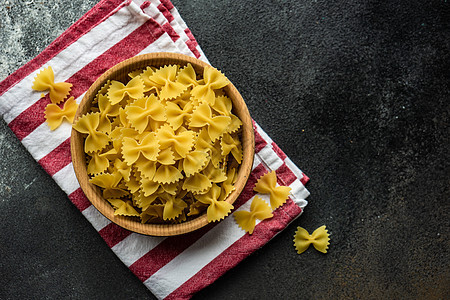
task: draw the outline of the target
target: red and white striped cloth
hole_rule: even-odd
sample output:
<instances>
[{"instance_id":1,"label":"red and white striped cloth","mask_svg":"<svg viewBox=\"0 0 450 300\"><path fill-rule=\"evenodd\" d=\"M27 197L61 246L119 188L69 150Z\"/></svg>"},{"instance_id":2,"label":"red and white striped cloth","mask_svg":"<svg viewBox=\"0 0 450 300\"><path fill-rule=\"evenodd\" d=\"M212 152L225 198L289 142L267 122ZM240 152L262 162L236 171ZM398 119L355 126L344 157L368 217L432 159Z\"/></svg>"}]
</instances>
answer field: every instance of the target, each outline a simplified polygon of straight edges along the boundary
<instances>
[{"instance_id":1,"label":"red and white striped cloth","mask_svg":"<svg viewBox=\"0 0 450 300\"><path fill-rule=\"evenodd\" d=\"M290 198L286 204L276 210L273 218L258 223L252 235L247 234L236 225L233 217L229 216L219 223L212 223L201 229L186 235L174 237L151 237L132 233L112 223L98 212L85 197L76 179L71 161L69 142L71 125L66 122L53 132L44 121L44 108L50 101L48 95L40 99L40 93L31 89L33 79L40 70L49 65L54 69L56 82L65 81L74 84L71 93L79 102L90 85L106 70L123 60L139 54L164 51L181 53L193 56L207 62L206 58L189 29L169 0L102 0L35 58L0 83L0 114L35 159L47 171L99 233L108 245L131 271L160 299L188 299L196 292L210 284L250 254L261 247L301 214L307 203L305 199L309 194L304 186L308 179L255 122L256 151L252 173L243 192L234 205L236 210L248 210L255 194L253 188L257 179L266 172L275 170L280 184L292 187Z\"/></svg>"}]
</instances>

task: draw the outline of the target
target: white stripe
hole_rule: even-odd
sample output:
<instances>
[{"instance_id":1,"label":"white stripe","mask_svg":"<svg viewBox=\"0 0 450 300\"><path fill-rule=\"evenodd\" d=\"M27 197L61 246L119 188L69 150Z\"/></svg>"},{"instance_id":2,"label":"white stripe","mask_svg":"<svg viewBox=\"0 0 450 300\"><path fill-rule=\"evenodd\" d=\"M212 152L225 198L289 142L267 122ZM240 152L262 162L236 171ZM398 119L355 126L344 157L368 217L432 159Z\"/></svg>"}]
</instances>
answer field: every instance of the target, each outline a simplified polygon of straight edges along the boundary
<instances>
[{"instance_id":1,"label":"white stripe","mask_svg":"<svg viewBox=\"0 0 450 300\"><path fill-rule=\"evenodd\" d=\"M162 26L166 23L168 23L167 20L161 12L153 5L155 4L150 4L146 9L145 7L144 12L151 17L156 21ZM172 43L174 43L179 50L179 53L187 55L195 57L194 56L193 54L181 38L173 42L169 34L169 38L170 38Z\"/></svg>"},{"instance_id":2,"label":"white stripe","mask_svg":"<svg viewBox=\"0 0 450 300\"><path fill-rule=\"evenodd\" d=\"M286 166L295 174L297 178L302 179L304 175L303 174L301 170L295 165L289 157L286 157L284 161L285 161Z\"/></svg>"},{"instance_id":3,"label":"white stripe","mask_svg":"<svg viewBox=\"0 0 450 300\"><path fill-rule=\"evenodd\" d=\"M49 125L45 122L39 126L32 132L22 140L23 144L37 161L44 157L48 154L63 142L69 138L71 134L72 125L64 120L59 127L53 131L51 131Z\"/></svg>"},{"instance_id":4,"label":"white stripe","mask_svg":"<svg viewBox=\"0 0 450 300\"><path fill-rule=\"evenodd\" d=\"M268 166L271 171L276 170L283 165L283 161L274 151L271 145L272 144L268 144L260 150L257 154L264 163Z\"/></svg>"},{"instance_id":5,"label":"white stripe","mask_svg":"<svg viewBox=\"0 0 450 300\"><path fill-rule=\"evenodd\" d=\"M261 160L258 155L256 155L255 153L252 167L252 171L259 165L260 165L262 161Z\"/></svg>"},{"instance_id":6,"label":"white stripe","mask_svg":"<svg viewBox=\"0 0 450 300\"><path fill-rule=\"evenodd\" d=\"M188 28L186 24L175 7L175 5L170 11L175 20L170 23L172 24L176 22L177 26L173 25L173 27L177 32L185 41L185 42L190 39L187 35L184 30ZM199 51L200 55L199 59L203 60L204 61L209 64L209 62L199 45L197 45L196 48ZM151 3L152 2L157 6L159 5L160 1L156 0L151 0Z\"/></svg>"},{"instance_id":7,"label":"white stripe","mask_svg":"<svg viewBox=\"0 0 450 300\"><path fill-rule=\"evenodd\" d=\"M139 234L133 233L128 236L120 242L111 248L127 267L131 266L134 263L164 240L167 238L165 237L159 237L147 236Z\"/></svg>"},{"instance_id":8,"label":"white stripe","mask_svg":"<svg viewBox=\"0 0 450 300\"><path fill-rule=\"evenodd\" d=\"M173 42L170 37L167 33L164 33L156 40L150 45L140 52L139 54L144 54L156 52L168 52L179 53L180 51Z\"/></svg>"},{"instance_id":9,"label":"white stripe","mask_svg":"<svg viewBox=\"0 0 450 300\"><path fill-rule=\"evenodd\" d=\"M269 144L271 144L273 141L272 140L262 128L255 122L256 129L257 131L265 141Z\"/></svg>"},{"instance_id":10,"label":"white stripe","mask_svg":"<svg viewBox=\"0 0 450 300\"><path fill-rule=\"evenodd\" d=\"M221 253L247 233L235 224L234 216L230 215L219 223L188 248L155 273L143 283L154 293L154 295L160 299L164 298L175 290L213 260ZM249 210L252 198L245 203L236 211Z\"/></svg>"},{"instance_id":11,"label":"white stripe","mask_svg":"<svg viewBox=\"0 0 450 300\"><path fill-rule=\"evenodd\" d=\"M7 123L11 122L15 118L22 112L36 102L39 98L42 92L35 91L31 89L35 75L46 67L51 66L55 74L55 82L65 81L78 71L117 43L147 21L144 17L137 18L135 9L124 7L111 17L102 22L59 53L38 70L34 71L0 97L0 115L2 115Z\"/></svg>"},{"instance_id":12,"label":"white stripe","mask_svg":"<svg viewBox=\"0 0 450 300\"><path fill-rule=\"evenodd\" d=\"M309 192L302 183L297 179L292 182L289 186L289 187L291 187L290 195L291 193L291 198L294 202L296 204L303 209L309 203L305 200L310 194Z\"/></svg>"},{"instance_id":13,"label":"white stripe","mask_svg":"<svg viewBox=\"0 0 450 300\"><path fill-rule=\"evenodd\" d=\"M111 221L104 216L92 205L89 206L89 207L82 211L82 213L88 220L97 231L99 231L111 223Z\"/></svg>"},{"instance_id":14,"label":"white stripe","mask_svg":"<svg viewBox=\"0 0 450 300\"><path fill-rule=\"evenodd\" d=\"M68 195L69 195L73 192L80 187L75 174L72 163L69 163L69 164L53 175L52 177L61 188Z\"/></svg>"}]
</instances>

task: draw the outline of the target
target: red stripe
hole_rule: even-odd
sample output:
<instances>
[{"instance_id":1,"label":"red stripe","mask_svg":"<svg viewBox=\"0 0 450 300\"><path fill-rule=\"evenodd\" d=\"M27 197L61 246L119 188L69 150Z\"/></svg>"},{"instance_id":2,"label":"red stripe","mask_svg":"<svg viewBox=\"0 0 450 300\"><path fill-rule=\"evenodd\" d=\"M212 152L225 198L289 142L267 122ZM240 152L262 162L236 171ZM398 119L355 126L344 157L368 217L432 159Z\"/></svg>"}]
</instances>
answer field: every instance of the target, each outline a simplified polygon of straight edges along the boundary
<instances>
[{"instance_id":1,"label":"red stripe","mask_svg":"<svg viewBox=\"0 0 450 300\"><path fill-rule=\"evenodd\" d=\"M287 155L280 149L276 143L272 142L272 144L271 144L274 151L282 160L285 160L287 157Z\"/></svg>"},{"instance_id":2,"label":"red stripe","mask_svg":"<svg viewBox=\"0 0 450 300\"><path fill-rule=\"evenodd\" d=\"M129 267L132 272L142 281L146 280L158 270L172 260L195 242L215 226L217 226L217 221L197 231L181 236L169 237L152 249ZM260 164L253 170L243 191L239 197L233 205L236 209L246 202L257 193L252 190L257 180L266 170L264 166Z\"/></svg>"},{"instance_id":3,"label":"red stripe","mask_svg":"<svg viewBox=\"0 0 450 300\"><path fill-rule=\"evenodd\" d=\"M81 211L85 210L87 208L92 205L91 204L90 201L89 201L81 189L82 188L79 188L73 192L68 196L72 203Z\"/></svg>"},{"instance_id":4,"label":"red stripe","mask_svg":"<svg viewBox=\"0 0 450 300\"><path fill-rule=\"evenodd\" d=\"M142 11L143 10L151 5L150 1L144 1L141 5L140 7Z\"/></svg>"},{"instance_id":5,"label":"red stripe","mask_svg":"<svg viewBox=\"0 0 450 300\"><path fill-rule=\"evenodd\" d=\"M80 70L66 81L73 84L71 95L77 98L84 93L97 78L107 70L118 63L137 54L152 43L165 32L157 22L151 19L145 23L130 34ZM21 140L33 131L45 121L44 112L45 107L50 101L48 96L40 99L14 119L8 125L17 136Z\"/></svg>"},{"instance_id":6,"label":"red stripe","mask_svg":"<svg viewBox=\"0 0 450 300\"><path fill-rule=\"evenodd\" d=\"M173 299L190 299L192 295L212 283L227 271L234 267L249 255L258 249L263 246L282 230L300 214L302 210L290 198L285 205L273 212L273 218L265 220L257 225L252 235L246 234L234 243L198 272L177 289L165 298L166 300Z\"/></svg>"},{"instance_id":7,"label":"red stripe","mask_svg":"<svg viewBox=\"0 0 450 300\"><path fill-rule=\"evenodd\" d=\"M164 23L166 24L162 25L163 29L167 32L173 41L176 42L180 37L177 33L169 23Z\"/></svg>"},{"instance_id":8,"label":"red stripe","mask_svg":"<svg viewBox=\"0 0 450 300\"><path fill-rule=\"evenodd\" d=\"M186 28L184 31L188 37L192 42L195 47L199 46L198 45L198 44L194 36L190 30L189 28Z\"/></svg>"},{"instance_id":9,"label":"red stripe","mask_svg":"<svg viewBox=\"0 0 450 300\"><path fill-rule=\"evenodd\" d=\"M306 185L307 182L309 182L310 178L302 172L303 177L299 180L301 181L303 185Z\"/></svg>"},{"instance_id":10,"label":"red stripe","mask_svg":"<svg viewBox=\"0 0 450 300\"><path fill-rule=\"evenodd\" d=\"M73 43L100 23L112 13L124 0L102 0L90 10L81 18L71 26L62 34L56 39L44 50L32 60L17 70L0 83L0 96L2 95L13 86L31 73L42 66L63 50Z\"/></svg>"},{"instance_id":11,"label":"red stripe","mask_svg":"<svg viewBox=\"0 0 450 300\"><path fill-rule=\"evenodd\" d=\"M43 158L39 160L39 162L46 172L52 176L71 162L70 147L70 137L62 143Z\"/></svg>"},{"instance_id":12,"label":"red stripe","mask_svg":"<svg viewBox=\"0 0 450 300\"><path fill-rule=\"evenodd\" d=\"M162 3L157 6L158 9L164 16L168 21L169 23L173 21L174 19L174 18L167 8L166 8Z\"/></svg>"},{"instance_id":13,"label":"red stripe","mask_svg":"<svg viewBox=\"0 0 450 300\"><path fill-rule=\"evenodd\" d=\"M289 167L284 163L275 171L278 179L280 185L288 186L292 184L296 179L299 179L297 177Z\"/></svg>"},{"instance_id":14,"label":"red stripe","mask_svg":"<svg viewBox=\"0 0 450 300\"><path fill-rule=\"evenodd\" d=\"M191 51L195 56L197 58L201 57L200 56L200 52L196 49L196 43L194 43L191 41L186 41L186 44Z\"/></svg>"},{"instance_id":15,"label":"red stripe","mask_svg":"<svg viewBox=\"0 0 450 300\"><path fill-rule=\"evenodd\" d=\"M174 6L171 2L170 0L160 0L160 1L168 10L172 10L174 7Z\"/></svg>"},{"instance_id":16,"label":"red stripe","mask_svg":"<svg viewBox=\"0 0 450 300\"><path fill-rule=\"evenodd\" d=\"M120 242L132 233L132 232L123 228L119 226L114 223L109 223L108 225L103 228L99 231L98 231L100 235L105 241L110 248L111 248Z\"/></svg>"},{"instance_id":17,"label":"red stripe","mask_svg":"<svg viewBox=\"0 0 450 300\"><path fill-rule=\"evenodd\" d=\"M255 142L255 153L258 153L262 149L268 144L255 128L255 134L254 132Z\"/></svg>"}]
</instances>

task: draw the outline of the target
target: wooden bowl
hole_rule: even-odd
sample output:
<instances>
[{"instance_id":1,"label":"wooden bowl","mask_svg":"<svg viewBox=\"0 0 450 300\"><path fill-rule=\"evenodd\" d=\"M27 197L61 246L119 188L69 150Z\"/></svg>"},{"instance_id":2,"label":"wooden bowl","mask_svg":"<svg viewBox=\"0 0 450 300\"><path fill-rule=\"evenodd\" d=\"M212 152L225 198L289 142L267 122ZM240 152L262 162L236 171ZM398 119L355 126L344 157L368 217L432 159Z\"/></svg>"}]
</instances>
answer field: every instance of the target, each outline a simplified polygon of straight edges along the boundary
<instances>
[{"instance_id":1,"label":"wooden bowl","mask_svg":"<svg viewBox=\"0 0 450 300\"><path fill-rule=\"evenodd\" d=\"M71 153L74 170L81 187L88 199L103 215L116 224L133 232L155 236L170 236L184 234L200 228L208 224L206 212L192 220L177 224L143 224L139 221L126 217L114 215L114 209L103 197L100 188L90 183L87 168L86 158L84 150L84 140L86 136L72 129L71 138ZM149 66L160 67L165 65L174 64L184 66L190 63L198 74L203 74L203 69L209 64L194 58L179 54L162 52L140 55L124 61L111 68L98 78L88 90L79 105L74 122L80 117L90 111L93 99L101 87L109 80L117 80L123 82L129 80L128 73L138 69L143 69ZM239 117L243 123L241 139L243 150L243 161L239 168L235 185L235 190L224 200L232 204L237 198L245 186L252 168L254 153L254 132L251 118L246 105L240 94L231 82L224 90L233 103L233 113Z\"/></svg>"}]
</instances>

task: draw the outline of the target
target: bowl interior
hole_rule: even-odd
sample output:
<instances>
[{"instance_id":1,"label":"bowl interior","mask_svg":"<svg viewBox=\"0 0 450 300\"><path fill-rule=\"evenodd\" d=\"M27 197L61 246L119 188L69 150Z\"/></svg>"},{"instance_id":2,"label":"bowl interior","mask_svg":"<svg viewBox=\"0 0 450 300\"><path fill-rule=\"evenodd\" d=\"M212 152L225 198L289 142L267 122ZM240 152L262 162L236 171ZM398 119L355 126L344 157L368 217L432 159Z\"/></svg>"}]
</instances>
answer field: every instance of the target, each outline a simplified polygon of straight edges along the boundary
<instances>
[{"instance_id":1,"label":"bowl interior","mask_svg":"<svg viewBox=\"0 0 450 300\"><path fill-rule=\"evenodd\" d=\"M118 225L131 231L147 235L160 236L169 236L182 234L193 231L208 224L206 212L192 220L177 224L143 224L130 218L114 215L114 209L102 196L100 188L90 183L87 171L86 158L84 151L84 135L72 129L71 138L71 154L75 173L82 189L89 200L103 215ZM90 111L93 99L101 87L109 80L117 80L123 82L129 81L128 73L138 69L143 69L148 66L161 67L165 65L174 64L185 66L190 62L197 74L203 74L203 68L209 65L197 59L184 55L172 53L154 53L137 56L122 62L107 71L96 80L86 93L81 102L77 111L74 122L80 117ZM224 90L233 103L233 113L239 117L243 123L241 137L243 152L243 160L239 168L234 190L225 201L232 203L236 200L247 182L252 167L254 154L254 134L252 121L244 100L231 82Z\"/></svg>"}]
</instances>

